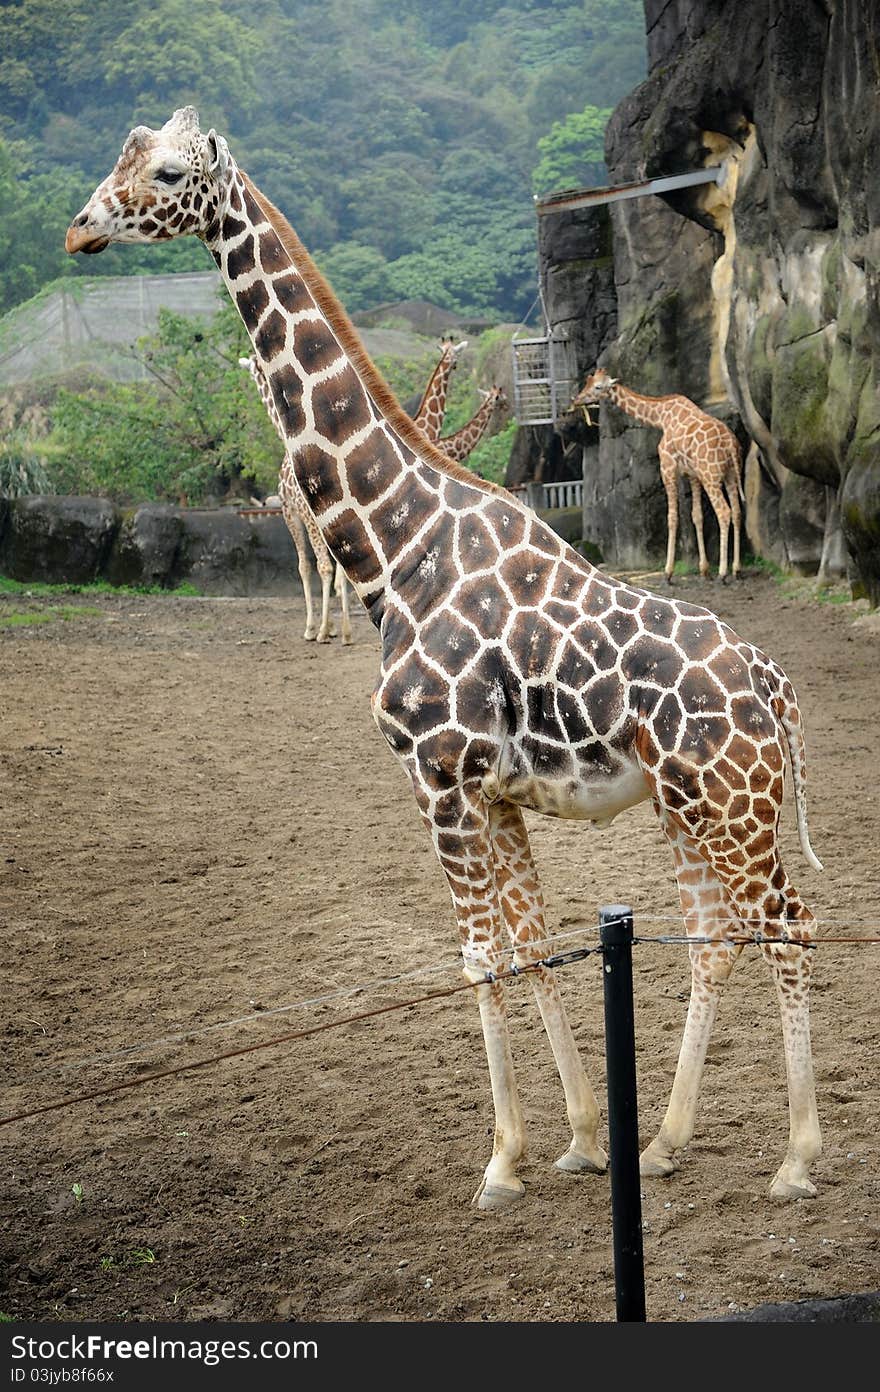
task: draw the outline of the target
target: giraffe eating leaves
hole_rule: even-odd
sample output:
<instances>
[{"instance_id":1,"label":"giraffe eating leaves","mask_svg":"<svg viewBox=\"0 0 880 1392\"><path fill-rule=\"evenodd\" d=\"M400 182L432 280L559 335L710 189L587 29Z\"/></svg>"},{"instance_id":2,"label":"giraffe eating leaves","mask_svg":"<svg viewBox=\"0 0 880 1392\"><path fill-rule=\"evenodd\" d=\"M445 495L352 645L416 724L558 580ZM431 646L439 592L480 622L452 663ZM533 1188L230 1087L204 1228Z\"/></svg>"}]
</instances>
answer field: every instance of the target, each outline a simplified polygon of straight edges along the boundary
<instances>
[{"instance_id":1,"label":"giraffe eating leaves","mask_svg":"<svg viewBox=\"0 0 880 1392\"><path fill-rule=\"evenodd\" d=\"M207 245L245 322L282 426L294 474L333 557L340 562L379 633L382 665L371 703L378 728L405 770L451 892L467 977L476 987L496 1115L494 1147L475 1198L481 1209L502 1207L521 1198L525 1132L509 1042L504 987L492 974L505 965L508 939L517 965L541 962L547 932L522 809L606 825L626 808L650 798L670 845L691 947L692 992L677 1070L664 1121L642 1156L645 1174L670 1174L693 1132L703 1062L720 994L740 950L729 938L758 932L781 1008L789 1093L790 1142L770 1191L779 1198L814 1194L809 1168L820 1152L809 1030L809 987L814 920L782 868L777 839L787 755L790 759L801 848L815 869L806 822L803 728L793 688L780 666L705 609L633 588L596 570L532 513L444 456L406 416L369 360L338 301L287 222L237 165L220 135L200 130L197 112L187 106L156 132L140 126L128 137L118 163L67 230L67 251L96 252L112 242L147 242L193 233ZM598 1138L599 1113L552 972L542 965L529 974L561 1077L573 1140L556 1164L566 1171L602 1171L607 1160Z\"/></svg>"}]
</instances>

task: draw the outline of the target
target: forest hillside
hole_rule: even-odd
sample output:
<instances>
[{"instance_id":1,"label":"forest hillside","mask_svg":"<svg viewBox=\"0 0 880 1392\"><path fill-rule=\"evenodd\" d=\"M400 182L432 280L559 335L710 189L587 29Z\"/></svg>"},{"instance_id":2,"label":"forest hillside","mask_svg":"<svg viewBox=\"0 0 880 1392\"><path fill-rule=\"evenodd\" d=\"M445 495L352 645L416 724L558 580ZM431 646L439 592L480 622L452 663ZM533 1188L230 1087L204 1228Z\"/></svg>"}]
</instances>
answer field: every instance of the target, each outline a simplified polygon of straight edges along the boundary
<instances>
[{"instance_id":1,"label":"forest hillside","mask_svg":"<svg viewBox=\"0 0 880 1392\"><path fill-rule=\"evenodd\" d=\"M55 277L83 273L63 252L63 234L70 217L113 164L125 135L134 124L161 125L176 107L189 103L227 137L237 159L289 217L351 311L399 299L424 298L453 311L515 321L527 313L536 293L533 192L603 179L603 133L610 110L646 74L643 11L640 0L582 0L578 4L536 0L359 0L110 0L11 0L0 10L0 313L27 299ZM204 248L191 239L162 248L112 248L87 268L89 275L208 269Z\"/></svg>"}]
</instances>

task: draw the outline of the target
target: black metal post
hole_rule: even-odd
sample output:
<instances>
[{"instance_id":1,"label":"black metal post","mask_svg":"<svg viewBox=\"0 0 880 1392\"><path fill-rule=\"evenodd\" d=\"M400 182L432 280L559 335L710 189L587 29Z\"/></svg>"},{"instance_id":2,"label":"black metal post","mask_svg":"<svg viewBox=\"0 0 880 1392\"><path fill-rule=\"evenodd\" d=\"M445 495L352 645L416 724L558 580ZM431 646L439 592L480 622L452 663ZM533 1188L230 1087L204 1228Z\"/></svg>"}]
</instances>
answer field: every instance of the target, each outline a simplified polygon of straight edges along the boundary
<instances>
[{"instance_id":1,"label":"black metal post","mask_svg":"<svg viewBox=\"0 0 880 1392\"><path fill-rule=\"evenodd\" d=\"M600 908L600 938L603 948L603 972L612 1214L617 1320L631 1322L646 1321L639 1157L632 964L633 914L628 906L613 905Z\"/></svg>"}]
</instances>

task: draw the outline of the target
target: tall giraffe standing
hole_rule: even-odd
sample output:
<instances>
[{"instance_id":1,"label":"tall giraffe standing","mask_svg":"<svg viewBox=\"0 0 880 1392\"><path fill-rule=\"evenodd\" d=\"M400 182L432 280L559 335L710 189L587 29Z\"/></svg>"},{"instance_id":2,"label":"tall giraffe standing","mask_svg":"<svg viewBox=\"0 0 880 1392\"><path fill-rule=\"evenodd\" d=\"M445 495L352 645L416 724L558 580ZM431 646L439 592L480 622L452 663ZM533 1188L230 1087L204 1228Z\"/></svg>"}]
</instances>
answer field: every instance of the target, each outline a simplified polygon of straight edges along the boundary
<instances>
[{"instance_id":1,"label":"tall giraffe standing","mask_svg":"<svg viewBox=\"0 0 880 1392\"><path fill-rule=\"evenodd\" d=\"M633 588L596 570L535 516L446 458L414 427L371 364L338 302L289 225L232 160L225 142L188 107L177 111L159 132L138 126L128 137L117 164L67 230L67 251L98 252L112 242L145 242L193 233L205 241L246 324L283 426L294 470L331 552L341 562L381 636L381 668L372 703L377 726L407 772L453 898L467 977L476 986L496 1113L494 1148L475 1199L481 1208L502 1207L521 1198L525 1135L509 1041L503 986L492 976L504 962L506 930L518 965L539 963L546 934L541 893L523 818L523 807L606 825L622 810L650 797L670 843L691 947L692 991L678 1067L664 1122L642 1156L643 1172L668 1175L693 1132L700 1075L720 994L740 950L732 935L759 932L781 1008L789 1089L790 1143L770 1190L778 1198L815 1193L808 1169L821 1150L811 1059L808 1000L814 920L781 866L776 836L789 750L801 848L816 869L806 826L804 742L796 696L780 666L704 609ZM552 971L538 965L530 975L560 1073L573 1137L557 1164L570 1172L604 1170L595 1097L583 1069Z\"/></svg>"},{"instance_id":2,"label":"tall giraffe standing","mask_svg":"<svg viewBox=\"0 0 880 1392\"><path fill-rule=\"evenodd\" d=\"M705 490L718 519L720 535L719 578L723 580L727 574L728 527L733 522L733 575L740 575L741 479L742 463L740 446L731 429L681 394L651 397L634 392L612 377L602 368L591 375L572 402L572 408L610 402L641 423L657 427L663 431L658 449L661 477L667 497L668 536L665 575L670 584L674 566L678 520L678 477L681 473L691 481L692 515L697 538L700 575L710 572L704 544L701 489Z\"/></svg>"},{"instance_id":3,"label":"tall giraffe standing","mask_svg":"<svg viewBox=\"0 0 880 1392\"><path fill-rule=\"evenodd\" d=\"M469 457L473 450L487 432L498 411L507 406L507 400L502 388L496 385L489 390L479 392L484 399L477 411L467 424L449 436L439 438L436 442L439 448L447 458L457 462L462 462Z\"/></svg>"},{"instance_id":4,"label":"tall giraffe standing","mask_svg":"<svg viewBox=\"0 0 880 1392\"><path fill-rule=\"evenodd\" d=\"M327 642L334 636L330 613L330 596L335 572L337 590L341 605L341 642L350 646L352 639L348 585L344 571L331 557L320 530L298 484L290 457L285 435L266 377L254 356L239 358L239 365L248 370L285 450L279 476L279 502L296 551L306 610L305 639ZM311 588L311 567L309 559L309 545L313 554L322 589L321 622L316 628Z\"/></svg>"},{"instance_id":5,"label":"tall giraffe standing","mask_svg":"<svg viewBox=\"0 0 880 1392\"><path fill-rule=\"evenodd\" d=\"M437 442L443 423L450 380L457 363L458 356L467 345L466 340L456 344L450 339L443 339L441 343L441 356L430 378L420 403L413 418L416 424L431 442Z\"/></svg>"}]
</instances>

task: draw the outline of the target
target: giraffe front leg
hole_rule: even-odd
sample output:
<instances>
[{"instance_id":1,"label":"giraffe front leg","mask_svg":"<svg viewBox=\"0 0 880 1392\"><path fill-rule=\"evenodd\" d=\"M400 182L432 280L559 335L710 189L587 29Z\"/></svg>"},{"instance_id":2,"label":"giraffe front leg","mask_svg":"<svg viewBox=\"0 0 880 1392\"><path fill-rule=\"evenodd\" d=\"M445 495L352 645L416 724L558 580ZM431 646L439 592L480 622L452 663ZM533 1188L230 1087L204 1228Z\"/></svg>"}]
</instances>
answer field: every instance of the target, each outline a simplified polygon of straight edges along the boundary
<instances>
[{"instance_id":1,"label":"giraffe front leg","mask_svg":"<svg viewBox=\"0 0 880 1392\"><path fill-rule=\"evenodd\" d=\"M696 534L699 560L699 571L702 578L708 577L709 571L709 565L706 552L704 538L702 498L702 491L700 483L696 478L691 478L692 519Z\"/></svg>"},{"instance_id":2,"label":"giraffe front leg","mask_svg":"<svg viewBox=\"0 0 880 1392\"><path fill-rule=\"evenodd\" d=\"M662 440L659 450L661 477L667 497L667 550L664 574L667 585L671 584L674 568L678 521L678 500L677 469L673 456L664 448Z\"/></svg>"},{"instance_id":3,"label":"giraffe front leg","mask_svg":"<svg viewBox=\"0 0 880 1392\"><path fill-rule=\"evenodd\" d=\"M517 1090L510 1044L503 984L486 980L488 975L504 970L503 922L495 879L487 805L478 787L448 786L443 774L427 763L410 768L415 794L447 879L456 913L467 980L480 983L477 995L495 1113L493 1152L472 1202L484 1210L503 1208L522 1199L525 1189L517 1170L526 1148L525 1128Z\"/></svg>"},{"instance_id":4,"label":"giraffe front leg","mask_svg":"<svg viewBox=\"0 0 880 1392\"><path fill-rule=\"evenodd\" d=\"M489 816L495 862L495 880L506 925L514 947L514 960L518 966L532 966L542 956L545 933L543 898L521 809L503 802L490 805ZM556 1162L557 1167L565 1171L599 1173L607 1168L607 1157L597 1140L599 1108L583 1067L553 972L543 966L529 972L536 999L562 1083L573 1138L568 1149Z\"/></svg>"},{"instance_id":5,"label":"giraffe front leg","mask_svg":"<svg viewBox=\"0 0 880 1392\"><path fill-rule=\"evenodd\" d=\"M732 572L735 579L740 579L742 575L741 564L741 524L742 510L738 491L739 483L739 474L737 469L730 479L728 487L728 494L731 513L733 536L733 549Z\"/></svg>"},{"instance_id":6,"label":"giraffe front leg","mask_svg":"<svg viewBox=\"0 0 880 1392\"><path fill-rule=\"evenodd\" d=\"M311 566L305 528L299 515L284 502L283 507L283 514L296 550L298 570L303 591L306 611L306 626L303 636L306 641L313 641L316 636L316 630L313 600L311 590Z\"/></svg>"},{"instance_id":7,"label":"giraffe front leg","mask_svg":"<svg viewBox=\"0 0 880 1392\"><path fill-rule=\"evenodd\" d=\"M728 571L728 538L731 516L731 509L724 495L722 488L717 484L710 485L706 484L706 491L717 517L719 528L719 566L718 577L721 582L725 581Z\"/></svg>"},{"instance_id":8,"label":"giraffe front leg","mask_svg":"<svg viewBox=\"0 0 880 1392\"><path fill-rule=\"evenodd\" d=\"M351 625L349 588L345 574L341 566L337 564L335 582L335 590L340 599L341 611L341 641L343 645L351 645L353 641Z\"/></svg>"},{"instance_id":9,"label":"giraffe front leg","mask_svg":"<svg viewBox=\"0 0 880 1392\"><path fill-rule=\"evenodd\" d=\"M332 563L324 565L323 569L319 566L322 589L321 621L317 634L317 642L326 643L336 636L330 613L331 598L333 575Z\"/></svg>"},{"instance_id":10,"label":"giraffe front leg","mask_svg":"<svg viewBox=\"0 0 880 1392\"><path fill-rule=\"evenodd\" d=\"M665 1177L673 1173L678 1166L675 1152L686 1146L693 1136L702 1074L711 1033L723 989L742 948L719 940L717 944L692 944L689 949L691 964L691 995L674 1081L664 1119L656 1136L642 1152L640 1166L642 1176ZM661 814L662 825L671 843L686 931L689 936L724 938L734 936L741 927L722 886L699 850L671 816Z\"/></svg>"}]
</instances>

